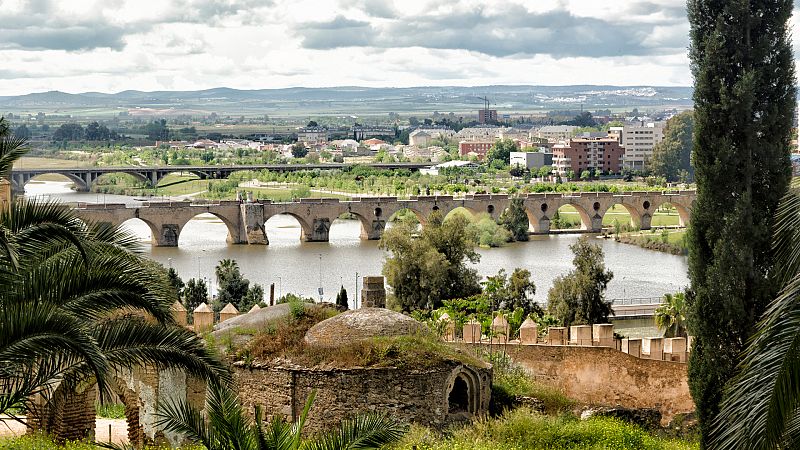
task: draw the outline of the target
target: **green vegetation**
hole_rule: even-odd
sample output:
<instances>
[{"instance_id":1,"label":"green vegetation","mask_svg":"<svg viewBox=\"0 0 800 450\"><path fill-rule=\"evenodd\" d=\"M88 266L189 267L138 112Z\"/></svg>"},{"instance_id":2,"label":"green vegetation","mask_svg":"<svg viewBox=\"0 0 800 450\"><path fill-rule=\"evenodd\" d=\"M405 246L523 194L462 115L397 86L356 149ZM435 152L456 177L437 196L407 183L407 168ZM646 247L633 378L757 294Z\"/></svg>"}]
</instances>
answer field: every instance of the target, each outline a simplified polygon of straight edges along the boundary
<instances>
[{"instance_id":1,"label":"green vegetation","mask_svg":"<svg viewBox=\"0 0 800 450\"><path fill-rule=\"evenodd\" d=\"M231 303L239 312L247 312L255 305L263 302L263 296L264 292L262 287L256 284L250 288L250 281L242 276L237 261L230 259L222 259L215 268L215 274L219 288L217 298L214 305L215 312L221 310L226 304Z\"/></svg>"},{"instance_id":2,"label":"green vegetation","mask_svg":"<svg viewBox=\"0 0 800 450\"><path fill-rule=\"evenodd\" d=\"M497 419L489 418L479 420L469 425L451 430L445 434L422 427L413 427L401 442L392 448L396 449L439 450L547 450L555 449L578 450L590 449L619 450L686 450L698 448L695 444L669 439L655 437L633 425L609 418L591 418L587 420L581 420L569 415L555 417L538 414L525 408L521 408L507 412Z\"/></svg>"},{"instance_id":3,"label":"green vegetation","mask_svg":"<svg viewBox=\"0 0 800 450\"><path fill-rule=\"evenodd\" d=\"M395 420L380 414L364 414L343 420L338 428L311 438L303 437L303 431L306 420L314 401L315 393L311 393L299 417L293 423L278 414L268 423L264 423L261 407L255 408L255 420L251 419L241 404L237 391L230 387L219 383L210 383L203 413L183 401L173 404L164 405L159 412L159 424L166 430L183 434L191 441L201 444L208 450L226 450L231 449L252 450L338 450L350 448L377 449L400 440L407 428Z\"/></svg>"},{"instance_id":4,"label":"green vegetation","mask_svg":"<svg viewBox=\"0 0 800 450\"><path fill-rule=\"evenodd\" d=\"M124 404L120 403L96 403L96 413L98 417L112 419L125 419L125 409Z\"/></svg>"},{"instance_id":5,"label":"green vegetation","mask_svg":"<svg viewBox=\"0 0 800 450\"><path fill-rule=\"evenodd\" d=\"M252 339L242 348L234 349L237 359L245 361L269 361L279 357L309 367L324 365L326 367L431 367L445 360L454 360L479 366L485 364L475 357L459 351L441 341L439 337L432 334L392 337L379 337L332 347L310 346L305 343L304 336L310 328L321 321L339 314L334 308L318 305L309 305L297 300L288 317L273 320L262 329L256 331Z\"/></svg>"},{"instance_id":6,"label":"green vegetation","mask_svg":"<svg viewBox=\"0 0 800 450\"><path fill-rule=\"evenodd\" d=\"M776 209L789 184L791 173L789 158L797 91L789 24L794 2L720 2L716 0L690 0L687 6L690 25L690 59L694 79L695 131L692 157L698 189L689 230L689 273L692 287L689 297L689 327L695 337L689 364L690 390L695 401L704 446L711 446L711 425L718 415L725 384L736 374L741 352L754 332L756 322L780 288L773 278L776 268L771 239ZM744 441L731 441L731 445L753 448L784 445L781 434L769 433L762 427L760 434L737 433ZM739 429L753 426L752 421L738 422ZM795 418L794 408L781 400ZM796 421L788 429L794 435ZM767 409L762 409L762 419L766 419ZM775 409L770 409L770 418L774 418ZM739 407L751 409L742 402Z\"/></svg>"},{"instance_id":7,"label":"green vegetation","mask_svg":"<svg viewBox=\"0 0 800 450\"><path fill-rule=\"evenodd\" d=\"M649 162L650 169L653 175L664 178L670 182L680 181L689 183L693 178L693 169L691 165L692 141L694 125L692 111L686 111L669 119L664 130L663 140L654 147L652 156Z\"/></svg>"},{"instance_id":8,"label":"green vegetation","mask_svg":"<svg viewBox=\"0 0 800 450\"><path fill-rule=\"evenodd\" d=\"M78 442L70 441L60 444L53 441L49 436L38 434L16 437L0 438L0 448L7 450L96 450L99 448L96 444L88 442ZM170 450L170 447L162 447L146 446L140 450ZM180 450L205 450L200 446L183 446Z\"/></svg>"},{"instance_id":9,"label":"green vegetation","mask_svg":"<svg viewBox=\"0 0 800 450\"><path fill-rule=\"evenodd\" d=\"M662 305L655 310L654 317L655 324L659 329L664 331L664 337L668 338L679 337L687 337L686 320L686 300L684 292L680 292L673 294L665 294L663 300Z\"/></svg>"},{"instance_id":10,"label":"green vegetation","mask_svg":"<svg viewBox=\"0 0 800 450\"><path fill-rule=\"evenodd\" d=\"M782 199L776 215L773 247L777 249L775 269L772 279L781 289L779 295L768 307L739 364L740 371L727 386L719 417L714 423L713 444L719 448L745 447L759 449L782 448L798 448L800 441L795 431L798 421L797 405L800 394L797 382L800 369L797 343L800 336L800 304L797 300L800 288L800 191L796 182L787 196Z\"/></svg>"},{"instance_id":11,"label":"green vegetation","mask_svg":"<svg viewBox=\"0 0 800 450\"><path fill-rule=\"evenodd\" d=\"M566 396L559 390L532 380L523 368L514 364L510 357L504 353L494 352L486 355L493 367L492 402L492 412L496 415L504 412L508 409L518 406L520 397L534 398L542 402L543 412L550 415L557 415L568 413L575 406L576 402Z\"/></svg>"},{"instance_id":12,"label":"green vegetation","mask_svg":"<svg viewBox=\"0 0 800 450\"><path fill-rule=\"evenodd\" d=\"M409 312L418 309L434 309L441 306L443 300L468 297L480 291L479 278L475 269L466 267L466 261L474 263L481 258L474 250L475 237L469 230L469 223L465 217L459 214L454 214L445 221L439 212L433 212L420 233L417 229L417 224L410 222L399 222L385 232L380 240L380 247L392 254L386 258L383 270L387 282L392 288L392 300L397 308Z\"/></svg>"},{"instance_id":13,"label":"green vegetation","mask_svg":"<svg viewBox=\"0 0 800 450\"><path fill-rule=\"evenodd\" d=\"M343 285L342 285L339 292L337 293L336 300L336 305L344 309L349 309L348 298L347 292Z\"/></svg>"},{"instance_id":14,"label":"green vegetation","mask_svg":"<svg viewBox=\"0 0 800 450\"><path fill-rule=\"evenodd\" d=\"M643 248L679 255L686 255L688 251L686 236L686 230L672 230L662 229L660 232L652 228L649 232L645 231L638 232L616 233L614 237L616 241L628 244L637 245Z\"/></svg>"},{"instance_id":15,"label":"green vegetation","mask_svg":"<svg viewBox=\"0 0 800 450\"><path fill-rule=\"evenodd\" d=\"M562 326L585 324L607 323L609 316L612 312L611 303L605 300L605 292L607 285L613 277L613 273L605 268L603 250L597 245L589 243L588 238L584 236L570 247L575 256L573 260L574 269L567 274L556 278L548 294L548 312L559 321Z\"/></svg>"},{"instance_id":16,"label":"green vegetation","mask_svg":"<svg viewBox=\"0 0 800 450\"><path fill-rule=\"evenodd\" d=\"M523 200L519 198L512 199L508 208L502 212L499 221L506 229L510 234L510 239L514 241L529 241L529 221L524 206Z\"/></svg>"}]
</instances>

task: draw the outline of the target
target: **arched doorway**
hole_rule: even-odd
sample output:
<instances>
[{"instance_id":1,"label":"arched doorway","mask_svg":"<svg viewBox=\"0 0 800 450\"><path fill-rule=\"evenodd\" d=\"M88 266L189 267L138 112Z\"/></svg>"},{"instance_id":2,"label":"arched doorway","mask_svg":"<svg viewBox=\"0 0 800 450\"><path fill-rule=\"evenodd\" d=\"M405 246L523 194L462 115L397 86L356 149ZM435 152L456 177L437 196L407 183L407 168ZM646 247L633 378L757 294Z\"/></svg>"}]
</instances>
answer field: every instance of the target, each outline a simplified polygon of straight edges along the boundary
<instances>
[{"instance_id":1,"label":"arched doorway","mask_svg":"<svg viewBox=\"0 0 800 450\"><path fill-rule=\"evenodd\" d=\"M453 382L453 386L448 395L448 412L451 414L459 414L464 413L468 414L471 412L470 403L470 389L468 384L462 374L458 374Z\"/></svg>"}]
</instances>

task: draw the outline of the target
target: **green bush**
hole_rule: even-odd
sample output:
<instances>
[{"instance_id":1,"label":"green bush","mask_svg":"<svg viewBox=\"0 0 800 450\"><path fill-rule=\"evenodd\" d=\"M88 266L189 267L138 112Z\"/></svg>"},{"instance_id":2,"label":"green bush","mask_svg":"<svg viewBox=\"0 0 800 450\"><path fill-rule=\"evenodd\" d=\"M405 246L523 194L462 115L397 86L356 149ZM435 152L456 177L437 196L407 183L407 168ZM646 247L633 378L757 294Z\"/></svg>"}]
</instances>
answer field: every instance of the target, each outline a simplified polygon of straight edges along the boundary
<instances>
[{"instance_id":1,"label":"green bush","mask_svg":"<svg viewBox=\"0 0 800 450\"><path fill-rule=\"evenodd\" d=\"M96 403L96 412L97 416L104 418L115 419L125 419L125 415L124 404L119 403L111 404L104 404Z\"/></svg>"},{"instance_id":2,"label":"green bush","mask_svg":"<svg viewBox=\"0 0 800 450\"><path fill-rule=\"evenodd\" d=\"M640 428L614 419L597 417L582 421L572 416L564 415L557 417L544 416L523 408L505 413L501 418L479 420L472 424L453 430L445 435L422 427L413 427L401 443L393 448L398 449L437 450L469 450L576 449L632 450L691 449L698 448L696 444L675 440L666 440L651 435Z\"/></svg>"}]
</instances>

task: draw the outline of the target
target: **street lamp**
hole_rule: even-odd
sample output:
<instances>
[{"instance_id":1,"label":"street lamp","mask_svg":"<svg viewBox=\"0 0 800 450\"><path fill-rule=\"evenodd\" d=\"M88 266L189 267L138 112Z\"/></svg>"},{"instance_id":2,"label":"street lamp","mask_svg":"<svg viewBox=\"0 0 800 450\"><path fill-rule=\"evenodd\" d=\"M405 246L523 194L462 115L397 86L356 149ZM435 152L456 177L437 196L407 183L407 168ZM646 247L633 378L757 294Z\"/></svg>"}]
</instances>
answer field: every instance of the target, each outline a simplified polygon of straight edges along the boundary
<instances>
[{"instance_id":1,"label":"street lamp","mask_svg":"<svg viewBox=\"0 0 800 450\"><path fill-rule=\"evenodd\" d=\"M357 271L355 274L355 292L354 305L354 309L358 309L358 286L359 274Z\"/></svg>"},{"instance_id":2,"label":"street lamp","mask_svg":"<svg viewBox=\"0 0 800 450\"><path fill-rule=\"evenodd\" d=\"M322 302L323 298L322 276L322 255L320 252L319 257L319 290L320 302Z\"/></svg>"},{"instance_id":3,"label":"street lamp","mask_svg":"<svg viewBox=\"0 0 800 450\"><path fill-rule=\"evenodd\" d=\"M279 286L279 295L278 299L282 298L282 277L278 276Z\"/></svg>"}]
</instances>

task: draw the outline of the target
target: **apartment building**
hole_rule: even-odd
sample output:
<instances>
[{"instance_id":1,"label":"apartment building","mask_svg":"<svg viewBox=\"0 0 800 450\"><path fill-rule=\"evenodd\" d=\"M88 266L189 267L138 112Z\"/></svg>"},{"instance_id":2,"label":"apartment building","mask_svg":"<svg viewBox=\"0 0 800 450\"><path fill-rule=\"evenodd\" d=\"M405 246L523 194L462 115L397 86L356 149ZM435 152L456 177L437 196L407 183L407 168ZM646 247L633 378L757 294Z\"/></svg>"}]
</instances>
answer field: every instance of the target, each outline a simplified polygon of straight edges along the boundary
<instances>
[{"instance_id":1,"label":"apartment building","mask_svg":"<svg viewBox=\"0 0 800 450\"><path fill-rule=\"evenodd\" d=\"M603 138L583 138L571 139L552 146L554 172L565 178L570 170L574 173L574 178L578 178L584 170L594 169L602 173L619 173L622 168L624 156L626 151L615 138L607 137Z\"/></svg>"},{"instance_id":2,"label":"apartment building","mask_svg":"<svg viewBox=\"0 0 800 450\"><path fill-rule=\"evenodd\" d=\"M495 142L494 140L476 141L459 141L459 156L470 156L475 155L479 159L484 160Z\"/></svg>"},{"instance_id":3,"label":"apartment building","mask_svg":"<svg viewBox=\"0 0 800 450\"><path fill-rule=\"evenodd\" d=\"M557 142L569 139L578 127L569 125L559 125L555 126L544 126L538 129L533 137L547 140L549 142Z\"/></svg>"},{"instance_id":4,"label":"apartment building","mask_svg":"<svg viewBox=\"0 0 800 450\"><path fill-rule=\"evenodd\" d=\"M618 140L621 146L625 148L625 158L623 162L623 167L627 169L640 171L647 169L647 164L652 155L654 146L663 140L663 136L664 122L653 122L633 125L626 125L622 127L610 127L608 135Z\"/></svg>"}]
</instances>

